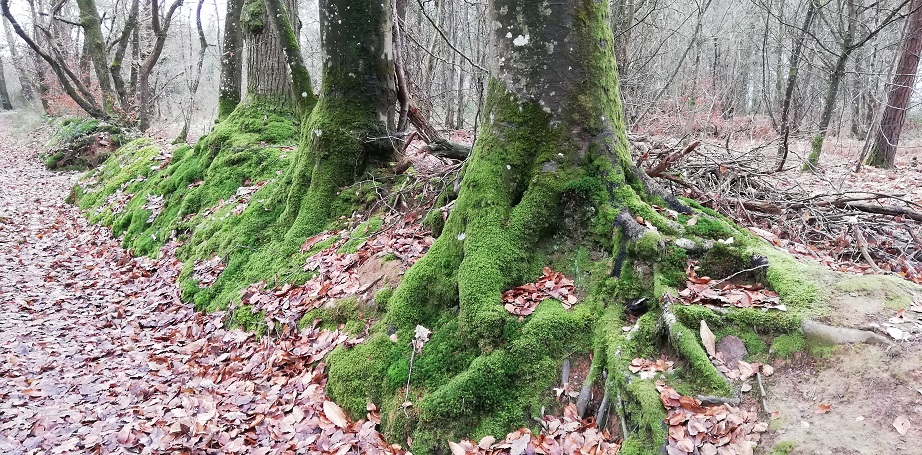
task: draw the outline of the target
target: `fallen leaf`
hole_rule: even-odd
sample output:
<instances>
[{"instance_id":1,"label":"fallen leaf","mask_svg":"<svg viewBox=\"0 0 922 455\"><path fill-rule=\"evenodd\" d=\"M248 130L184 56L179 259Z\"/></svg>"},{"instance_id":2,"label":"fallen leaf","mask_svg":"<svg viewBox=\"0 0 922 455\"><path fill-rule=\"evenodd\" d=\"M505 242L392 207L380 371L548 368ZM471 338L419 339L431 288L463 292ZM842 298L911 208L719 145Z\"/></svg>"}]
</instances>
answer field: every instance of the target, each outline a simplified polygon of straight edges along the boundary
<instances>
[{"instance_id":1,"label":"fallen leaf","mask_svg":"<svg viewBox=\"0 0 922 455\"><path fill-rule=\"evenodd\" d=\"M466 455L466 450L460 444L450 441L448 441L449 448L452 455Z\"/></svg>"},{"instance_id":2,"label":"fallen leaf","mask_svg":"<svg viewBox=\"0 0 922 455\"><path fill-rule=\"evenodd\" d=\"M710 329L705 321L701 319L700 324L700 335L704 346L706 351L710 357L714 357L716 354L716 337Z\"/></svg>"},{"instance_id":3,"label":"fallen leaf","mask_svg":"<svg viewBox=\"0 0 922 455\"><path fill-rule=\"evenodd\" d=\"M345 428L348 426L348 420L343 410L335 403L331 401L323 401L323 408L324 414L336 427Z\"/></svg>"},{"instance_id":4,"label":"fallen leaf","mask_svg":"<svg viewBox=\"0 0 922 455\"><path fill-rule=\"evenodd\" d=\"M899 434L905 436L911 426L910 420L904 415L900 415L895 419L892 426L896 429Z\"/></svg>"},{"instance_id":5,"label":"fallen leaf","mask_svg":"<svg viewBox=\"0 0 922 455\"><path fill-rule=\"evenodd\" d=\"M819 403L815 411L815 413L820 414L824 414L828 413L831 409L833 404L829 404Z\"/></svg>"}]
</instances>

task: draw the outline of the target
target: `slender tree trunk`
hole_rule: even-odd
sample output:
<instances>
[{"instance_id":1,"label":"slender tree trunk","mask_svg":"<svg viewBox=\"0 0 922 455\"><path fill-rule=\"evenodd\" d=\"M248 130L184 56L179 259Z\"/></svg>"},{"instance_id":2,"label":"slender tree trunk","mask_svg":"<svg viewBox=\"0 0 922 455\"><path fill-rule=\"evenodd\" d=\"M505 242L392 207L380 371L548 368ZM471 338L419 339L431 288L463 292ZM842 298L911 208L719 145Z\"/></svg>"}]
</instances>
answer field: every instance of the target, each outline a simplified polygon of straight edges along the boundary
<instances>
[{"instance_id":1,"label":"slender tree trunk","mask_svg":"<svg viewBox=\"0 0 922 455\"><path fill-rule=\"evenodd\" d=\"M393 4L393 36L395 52L395 68L397 88L397 96L399 105L398 116L396 127L397 132L402 133L406 131L408 127L408 117L410 101L409 85L407 81L406 68L404 57L405 46L403 37L406 20L407 4L407 0L395 0Z\"/></svg>"},{"instance_id":2,"label":"slender tree trunk","mask_svg":"<svg viewBox=\"0 0 922 455\"><path fill-rule=\"evenodd\" d=\"M184 120L182 130L174 141L174 143L186 143L192 116L195 109L195 100L201 78L204 60L208 45L202 24L201 14L203 5L205 0L199 0L196 9L196 29L198 34L199 46L199 51L196 65L194 78L189 86L189 92L188 105L184 116Z\"/></svg>"},{"instance_id":3,"label":"slender tree trunk","mask_svg":"<svg viewBox=\"0 0 922 455\"><path fill-rule=\"evenodd\" d=\"M792 103L798 79L800 62L802 57L805 39L811 27L816 11L816 5L815 0L808 0L808 5L802 26L796 37L788 68L788 73L784 96L781 106L781 116L779 124L779 132L781 139L778 150L775 171L782 171L789 152L789 139L792 127Z\"/></svg>"},{"instance_id":4,"label":"slender tree trunk","mask_svg":"<svg viewBox=\"0 0 922 455\"><path fill-rule=\"evenodd\" d=\"M114 57L110 65L110 72L113 79L113 84L123 112L132 112L132 97L129 92L130 88L126 86L122 72L122 67L126 52L130 44L132 35L137 32L138 22L139 6L140 0L131 0L131 5L127 19L119 39Z\"/></svg>"},{"instance_id":5,"label":"slender tree trunk","mask_svg":"<svg viewBox=\"0 0 922 455\"><path fill-rule=\"evenodd\" d=\"M153 107L152 88L150 84L150 77L161 55L173 17L178 7L182 5L183 0L174 0L162 19L159 0L151 0L151 29L154 41L150 51L140 63L138 71L138 120L139 128L143 131L149 128Z\"/></svg>"},{"instance_id":6,"label":"slender tree trunk","mask_svg":"<svg viewBox=\"0 0 922 455\"><path fill-rule=\"evenodd\" d=\"M3 67L2 61L0 61L0 107L4 110L12 110L13 108L10 96L7 87L5 75L5 70Z\"/></svg>"},{"instance_id":7,"label":"slender tree trunk","mask_svg":"<svg viewBox=\"0 0 922 455\"><path fill-rule=\"evenodd\" d=\"M27 69L22 56L18 50L16 41L14 39L8 20L4 17L3 19L4 33L18 79L20 83L22 98L28 102L34 101L35 93L34 80Z\"/></svg>"},{"instance_id":8,"label":"slender tree trunk","mask_svg":"<svg viewBox=\"0 0 922 455\"><path fill-rule=\"evenodd\" d=\"M241 101L242 74L243 38L240 21L244 0L228 0L225 21L225 26L223 38L223 52L221 56L221 68L219 88L218 113L217 117L218 121L225 119L237 106Z\"/></svg>"},{"instance_id":9,"label":"slender tree trunk","mask_svg":"<svg viewBox=\"0 0 922 455\"><path fill-rule=\"evenodd\" d=\"M320 99L303 126L302 141L298 158L288 173L290 187L282 220L289 227L288 236L299 239L322 230L333 215L333 202L340 187L354 182L370 164L389 162L395 152L390 138L394 126L396 91L393 42L392 11L390 0L320 0L321 39L324 55L323 75Z\"/></svg>"},{"instance_id":10,"label":"slender tree trunk","mask_svg":"<svg viewBox=\"0 0 922 455\"><path fill-rule=\"evenodd\" d=\"M885 168L890 168L894 167L897 147L913 90L922 47L922 0L915 0L910 4L911 11L904 34L902 49L888 97L875 137L875 141L867 160L869 165Z\"/></svg>"},{"instance_id":11,"label":"slender tree trunk","mask_svg":"<svg viewBox=\"0 0 922 455\"><path fill-rule=\"evenodd\" d=\"M837 57L835 66L829 77L826 93L824 99L824 105L818 124L818 130L811 143L811 152L808 157L807 163L804 166L804 170L810 170L814 168L818 165L824 142L827 133L832 119L832 114L835 109L841 83L844 78L846 66L850 53L849 48L843 48L841 53Z\"/></svg>"}]
</instances>

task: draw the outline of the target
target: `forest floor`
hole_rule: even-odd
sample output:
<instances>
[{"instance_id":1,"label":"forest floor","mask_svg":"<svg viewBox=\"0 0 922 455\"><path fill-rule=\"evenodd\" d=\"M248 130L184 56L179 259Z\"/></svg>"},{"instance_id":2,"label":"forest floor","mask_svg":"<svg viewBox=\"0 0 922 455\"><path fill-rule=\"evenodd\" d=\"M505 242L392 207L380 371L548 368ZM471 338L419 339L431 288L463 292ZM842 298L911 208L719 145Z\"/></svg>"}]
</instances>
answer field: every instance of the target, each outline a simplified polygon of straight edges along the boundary
<instances>
[{"instance_id":1,"label":"forest floor","mask_svg":"<svg viewBox=\"0 0 922 455\"><path fill-rule=\"evenodd\" d=\"M89 225L77 209L65 202L78 173L51 173L42 166L35 143L16 143L10 114L0 117L0 289L0 453L141 453L141 447L148 453L336 453L377 453L396 452L381 439L372 421L348 422L336 405L325 400L323 365L310 365L347 339L341 334L308 329L279 340L267 337L257 340L253 334L224 328L223 314L201 315L179 301L174 281L180 265L168 254L159 260L131 257L107 229Z\"/></svg>"},{"instance_id":2,"label":"forest floor","mask_svg":"<svg viewBox=\"0 0 922 455\"><path fill-rule=\"evenodd\" d=\"M400 453L375 431L376 411L370 408L366 421L348 422L337 405L325 400L323 364L314 363L339 344L352 341L340 333L309 329L280 338L255 336L239 330L226 330L222 312L203 316L179 301L174 283L179 265L169 252L160 259L132 258L106 228L89 225L76 208L64 202L79 174L47 172L37 157L40 142L21 139L12 115L0 116L0 230L0 453L118 453L196 451L203 453ZM857 287L838 300L824 323L854 327L900 328L909 338L889 345L848 345L771 360L776 373L765 379L770 428L755 453L834 454L922 454L922 300L873 305L888 300L888 290ZM824 156L824 180L841 183L839 189L893 191L894 181L914 200L921 198L914 174L869 170L851 176L837 151ZM791 238L782 247L819 260L832 268L867 273L867 268ZM778 185L803 178L797 172L778 174Z\"/></svg>"}]
</instances>

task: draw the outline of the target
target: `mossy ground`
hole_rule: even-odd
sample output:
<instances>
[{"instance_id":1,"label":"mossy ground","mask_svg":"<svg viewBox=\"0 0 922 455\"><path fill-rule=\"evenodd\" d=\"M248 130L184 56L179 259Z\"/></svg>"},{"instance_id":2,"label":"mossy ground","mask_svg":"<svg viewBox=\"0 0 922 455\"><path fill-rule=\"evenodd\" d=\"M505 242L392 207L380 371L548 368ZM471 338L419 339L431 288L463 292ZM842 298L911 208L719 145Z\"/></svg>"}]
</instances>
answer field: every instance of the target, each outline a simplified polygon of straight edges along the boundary
<instances>
[{"instance_id":1,"label":"mossy ground","mask_svg":"<svg viewBox=\"0 0 922 455\"><path fill-rule=\"evenodd\" d=\"M91 118L64 118L64 119L52 121L55 132L47 145L47 151L41 155L47 168L53 170L83 170L97 166L107 159L111 151L132 138L133 134L127 129L115 124ZM103 138L101 143L99 138Z\"/></svg>"},{"instance_id":2,"label":"mossy ground","mask_svg":"<svg viewBox=\"0 0 922 455\"><path fill-rule=\"evenodd\" d=\"M559 123L536 102L522 102L499 81L491 81L485 106L485 125L471 159L465 164L460 192L430 251L407 272L397 289L379 292L372 310L354 299L343 299L303 317L301 325L321 319L323 324L355 333L371 326L366 343L332 352L327 394L355 417L363 416L369 400L381 408L383 430L392 441L412 440L414 453L444 451L447 439L502 435L562 406L551 389L559 383L561 361L572 356L592 356L589 378L598 381L608 372L604 388L622 397L629 430L622 454L658 453L666 437L663 408L653 382L627 374L626 365L636 357L655 357L667 350L683 358L683 368L672 378L693 390L728 395L733 390L711 365L694 329L705 319L717 333L737 333L757 355L765 351L760 335L795 330L803 317L822 303L823 292L795 261L769 248L715 213L696 205L697 224L688 225L688 215L672 221L652 207L668 205L633 170L623 132L615 65L610 46L599 46L600 40L611 42L606 3L585 2L578 16L592 25L577 36L577 51L600 77L569 103ZM337 100L323 98L301 127L294 114L256 102L237 109L194 147L177 147L168 163L158 161L162 149L147 139L130 143L77 186L77 202L94 222L110 225L134 253L154 255L172 237L184 242L176 254L186 264L180 277L183 298L206 310L222 309L239 299L239 290L265 279L270 284L305 281L304 260L321 245L302 253L299 248L307 237L337 225L335 219L367 205L378 181L362 181L344 191L376 158L358 132L374 130L359 106L336 105ZM734 310L723 314L701 307L673 307L677 319L667 337L662 326L660 298L683 284L685 261L698 258L717 272L734 272L756 253L772 261L766 277L790 310L786 313ZM552 299L542 303L524 319L508 314L500 303L502 291L537 278L545 265L574 278L582 301L570 311ZM192 275L196 261L221 257L227 266L212 286L201 287ZM672 244L681 235L698 242L735 239L706 258L694 257ZM350 252L382 225L374 215L352 230L342 252ZM654 227L633 239L615 223L627 213ZM255 331L267 330L250 307L235 308L235 322ZM417 323L433 331L421 353L412 354L410 343ZM260 185L241 212L231 200L240 188ZM636 319L625 310L627 301L641 298L650 301L648 311ZM151 206L162 197L162 209Z\"/></svg>"}]
</instances>

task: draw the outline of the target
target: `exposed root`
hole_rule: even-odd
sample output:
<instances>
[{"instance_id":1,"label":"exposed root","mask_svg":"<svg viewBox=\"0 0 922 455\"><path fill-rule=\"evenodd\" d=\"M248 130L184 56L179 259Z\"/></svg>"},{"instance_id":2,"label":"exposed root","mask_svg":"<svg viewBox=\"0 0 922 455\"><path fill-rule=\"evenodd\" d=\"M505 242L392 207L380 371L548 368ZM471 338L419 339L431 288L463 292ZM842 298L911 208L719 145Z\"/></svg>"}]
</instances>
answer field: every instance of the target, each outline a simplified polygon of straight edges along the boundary
<instances>
[{"instance_id":1,"label":"exposed root","mask_svg":"<svg viewBox=\"0 0 922 455\"><path fill-rule=\"evenodd\" d=\"M883 336L873 332L864 330L841 327L830 326L811 320L804 320L801 326L803 333L807 338L831 344L864 343L890 344L889 340Z\"/></svg>"}]
</instances>

